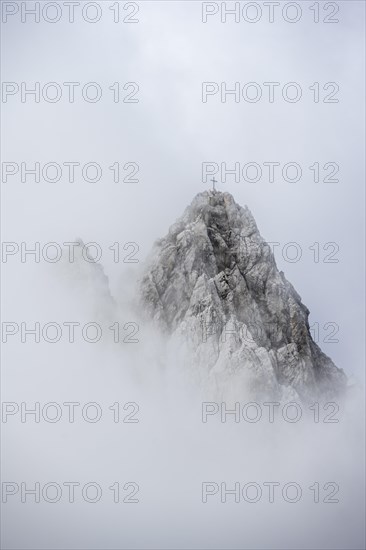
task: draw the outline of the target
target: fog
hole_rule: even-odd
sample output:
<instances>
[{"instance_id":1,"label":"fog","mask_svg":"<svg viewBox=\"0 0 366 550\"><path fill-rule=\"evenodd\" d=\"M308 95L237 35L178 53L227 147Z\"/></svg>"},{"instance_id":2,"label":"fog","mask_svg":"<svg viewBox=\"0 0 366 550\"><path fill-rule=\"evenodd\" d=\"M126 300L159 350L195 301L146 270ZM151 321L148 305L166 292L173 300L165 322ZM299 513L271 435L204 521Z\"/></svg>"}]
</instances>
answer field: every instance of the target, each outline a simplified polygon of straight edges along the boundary
<instances>
[{"instance_id":1,"label":"fog","mask_svg":"<svg viewBox=\"0 0 366 550\"><path fill-rule=\"evenodd\" d=\"M77 171L74 183L67 180L66 171L58 182L35 181L30 174L22 183L20 171L2 182L2 240L16 246L2 263L2 322L15 323L20 329L2 344L2 490L10 492L2 506L2 545L8 549L191 548L364 548L364 415L363 394L364 360L364 209L364 3L337 1L339 24L314 23L307 2L301 2L303 17L294 25L278 17L272 24L264 17L256 23L220 21L219 13L203 24L201 2L139 2L138 24L113 23L112 2L101 2L103 18L93 25L78 16L69 24L65 14L58 23L33 22L31 17L22 24L19 11L2 24L2 81L33 83L98 82L104 90L102 100L91 104L78 96L74 103L22 100L19 92L2 103L2 161L32 167L35 163L94 162L103 167L103 179L90 184ZM262 418L256 423L229 414L223 423L219 411L202 421L204 395L181 368L182 355L136 313L134 295L153 242L164 235L196 194L212 184L202 182L202 162L226 163L231 169L235 163L297 162L304 174L299 182L269 181L248 182L216 174L218 189L231 192L238 203L249 207L265 240L279 244L274 250L277 263L310 310L310 324L319 324L319 345L351 379L352 387L330 423L321 402L319 423L314 421L314 410L304 410L298 422L285 421L281 404L272 423L268 419L268 409L261 403ZM100 263L109 279L112 301L94 279L88 262L79 270L72 263L37 261L30 254L22 262L21 245L74 242L78 238L100 245ZM202 103L202 82L227 83L228 90L239 83L299 82L304 93L300 102L249 102L220 101L220 92ZM61 338L55 344L26 334L22 343L21 322L31 329L36 324L58 323L63 329ZM63 487L61 499L53 503L41 496L38 504L30 494L22 501L21 482L29 488L53 482ZM114 103L110 85L134 81L139 84L138 103ZM314 83L338 82L338 103L313 102L310 87ZM338 183L315 182L308 167L317 162L339 164ZM138 182L113 182L111 164L138 163ZM98 483L103 493L98 502L85 502L80 487L90 482ZM84 340L81 329L89 322L102 326L102 336L96 344ZM257 483L263 492L257 503L245 501L241 489L246 483ZM46 403L58 403L63 414L58 422L46 421L41 410ZM103 411L99 422L85 420L81 411L91 401ZM302 252L299 262L287 261L282 252L287 243L297 243ZM281 490L289 482L302 488L298 502L287 502ZM40 422L29 413L22 422L22 401L30 408L40 402ZM221 502L221 482L232 490L240 482L240 494L227 494L227 502ZM133 248L123 248L126 243L137 243L136 264L123 261ZM323 249L328 242L337 244L336 263L323 261L333 249ZM337 342L329 342L328 322L338 325ZM135 329L125 323L138 323L137 342L123 342ZM121 502L137 488L126 483L138 484L137 502ZM72 504L65 482L78 482ZM73 344L64 323L77 322ZM75 421L70 423L66 403L75 403ZM120 341L116 344L110 325L119 322ZM274 502L270 502L267 482L276 482ZM112 484L120 483L120 502L115 503ZM314 261L314 243L319 243L319 262ZM314 484L319 483L319 503L314 498ZM111 246L119 242L119 262Z\"/></svg>"},{"instance_id":2,"label":"fog","mask_svg":"<svg viewBox=\"0 0 366 550\"><path fill-rule=\"evenodd\" d=\"M14 495L12 484L3 507L3 544L5 548L326 548L363 548L363 424L362 393L355 390L346 402L338 402L339 410L319 405L319 423L314 411L300 404L301 412L297 422L289 421L298 415L292 410L284 411L285 403L274 407L273 419L270 423L269 408L260 403L261 417L255 423L256 411L242 409L248 401L244 395L240 405L240 415L213 413L212 404L203 406L201 394L179 370L179 354L172 356L150 328L140 322L139 343L114 343L100 308L98 317L92 315L94 305L89 296L76 300L56 277L52 285L48 272L35 286L33 293L44 297L44 305L29 300L28 304L41 322L59 319L78 320L82 325L94 318L103 328L103 339L94 344L83 341L75 331L75 342L70 344L65 337L55 344L45 342L20 344L20 338L10 337L4 355L3 385L7 403L3 426L3 481L16 483L18 488ZM47 483L57 483L61 488L58 502L47 502L58 496L52 486L35 504L33 495L22 496L21 481L31 491L40 482L40 492ZM113 502L114 494L110 488L117 481L120 485L121 500L132 493L130 487L122 489L127 481L138 485L137 503ZM84 502L81 489L89 482L98 483L102 492L99 502ZM226 502L221 502L221 482L232 492L236 483L252 485L246 498L228 493ZM31 413L21 415L21 401L31 410L40 403L39 423ZM294 499L300 490L299 501L289 502L282 496L283 486L295 482L297 489L289 487L288 500ZM75 489L75 502L70 503L67 482L80 483ZM135 319L126 309L117 316L120 321ZM319 483L320 502L315 502L314 483ZM203 483L209 483L207 501L203 503ZM70 422L70 408L64 403L74 403L74 422ZM273 502L269 502L269 487L274 482ZM96 403L102 416L94 423L97 412L91 403ZM226 400L227 411L235 409L235 403ZM13 411L13 402L20 404L18 412ZM91 488L87 495L93 500L95 493ZM120 404L117 417L115 402ZM323 502L328 497L336 502ZM58 414L59 422L51 422Z\"/></svg>"}]
</instances>

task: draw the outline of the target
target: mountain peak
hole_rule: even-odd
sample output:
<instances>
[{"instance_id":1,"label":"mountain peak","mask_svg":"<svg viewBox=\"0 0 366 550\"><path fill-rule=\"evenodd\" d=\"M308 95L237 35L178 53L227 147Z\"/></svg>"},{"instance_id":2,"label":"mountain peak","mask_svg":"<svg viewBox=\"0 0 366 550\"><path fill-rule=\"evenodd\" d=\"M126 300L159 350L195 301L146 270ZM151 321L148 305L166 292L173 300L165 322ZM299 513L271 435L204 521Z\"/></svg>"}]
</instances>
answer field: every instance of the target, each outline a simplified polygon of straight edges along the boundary
<instances>
[{"instance_id":1,"label":"mountain peak","mask_svg":"<svg viewBox=\"0 0 366 550\"><path fill-rule=\"evenodd\" d=\"M222 392L225 387L247 390L249 386L259 393L265 388L267 393L279 395L285 387L290 388L303 397L320 393L338 391L345 383L345 376L320 349L312 339L308 321L309 310L302 303L299 295L278 269L271 249L261 236L249 208L238 205L230 193L210 190L197 194L180 219L170 227L168 234L156 243L153 256L141 283L141 301L145 312L165 333L182 337L192 351L197 369L206 373L208 381L214 379L218 390Z\"/></svg>"},{"instance_id":2,"label":"mountain peak","mask_svg":"<svg viewBox=\"0 0 366 550\"><path fill-rule=\"evenodd\" d=\"M211 190L207 190L197 194L194 198L191 203L186 209L183 215L184 219L192 217L200 213L212 213L216 211L220 211L233 214L235 212L242 210L247 211L250 215L250 213L247 207L243 208L238 205L231 194L227 192L215 191Z\"/></svg>"}]
</instances>

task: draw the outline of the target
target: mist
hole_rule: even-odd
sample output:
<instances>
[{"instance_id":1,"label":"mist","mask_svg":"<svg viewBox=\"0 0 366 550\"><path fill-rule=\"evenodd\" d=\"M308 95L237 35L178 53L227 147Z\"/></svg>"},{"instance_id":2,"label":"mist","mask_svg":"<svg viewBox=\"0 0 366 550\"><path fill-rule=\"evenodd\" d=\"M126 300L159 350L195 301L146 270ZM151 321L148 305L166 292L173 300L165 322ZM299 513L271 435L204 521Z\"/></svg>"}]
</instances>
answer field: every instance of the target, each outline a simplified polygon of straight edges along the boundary
<instances>
[{"instance_id":1,"label":"mist","mask_svg":"<svg viewBox=\"0 0 366 550\"><path fill-rule=\"evenodd\" d=\"M202 2L153 2L138 2L138 24L113 24L112 2L102 2L102 19L91 25L77 14L70 24L62 1L62 18L57 23L21 21L21 7L2 24L2 81L28 84L58 82L65 93L64 82L98 82L104 93L97 103L84 102L76 87L76 102L21 100L21 94L9 95L2 105L2 162L18 164L19 170L10 176L8 163L2 173L2 421L2 546L8 549L220 549L364 549L364 215L364 3L337 1L339 24L313 23L313 14L302 1L303 16L295 25L279 17L271 24L265 16L257 23L222 21L219 13L202 22ZM272 184L265 175L256 183L217 173L218 189L230 192L238 203L251 209L263 237L273 244L276 261L310 310L310 323L318 332L319 345L350 380L346 396L334 403L297 404L301 412L283 401L271 407L244 394L239 400L210 394L187 367L186 352L145 318L138 306L138 288L154 242L164 236L196 194L212 185L203 181L202 163L234 164L298 162L304 172L300 182L289 182L278 176ZM221 91L202 102L202 82L226 83L229 90L238 82L259 82L300 82L304 97L297 103L282 101L236 102L232 96L221 102ZM96 264L82 257L75 262L65 260L65 244L78 241L96 244L101 253ZM37 162L63 165L62 177L54 183L28 174L22 182L21 162L31 169ZM314 102L309 88L315 82L337 82L339 103ZM87 181L78 166L72 182L64 162L98 163L104 171L100 181ZM115 103L110 86L120 81L122 95L125 82L139 83L138 103ZM338 182L314 181L309 167L315 164L338 163ZM296 263L284 253L289 242L301 248L301 258ZM123 177L116 183L110 166L119 162ZM62 260L48 260L62 248ZM339 328L333 339L327 322ZM46 243L56 243L47 256ZM325 261L334 250L336 262ZM123 17L131 12L120 3Z\"/></svg>"}]
</instances>

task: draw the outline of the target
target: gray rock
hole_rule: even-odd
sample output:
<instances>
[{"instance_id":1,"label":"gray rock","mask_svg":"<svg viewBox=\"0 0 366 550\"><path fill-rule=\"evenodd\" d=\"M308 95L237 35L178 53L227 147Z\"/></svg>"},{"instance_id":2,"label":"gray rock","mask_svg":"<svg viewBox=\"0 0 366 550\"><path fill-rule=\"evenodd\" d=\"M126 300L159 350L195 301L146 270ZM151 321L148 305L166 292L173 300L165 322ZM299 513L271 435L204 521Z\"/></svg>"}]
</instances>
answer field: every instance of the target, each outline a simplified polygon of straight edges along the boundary
<instances>
[{"instance_id":1,"label":"gray rock","mask_svg":"<svg viewBox=\"0 0 366 550\"><path fill-rule=\"evenodd\" d=\"M197 195L181 217L169 230L168 235L156 243L140 286L141 305L146 316L154 321L166 335L184 344L189 353L190 362L200 381L221 396L239 397L243 395L278 398L299 396L304 402L320 396L333 397L343 392L347 378L320 349L311 337L308 320L309 312L296 291L277 268L273 253L258 231L255 220L247 207L240 207L229 193L206 191Z\"/></svg>"}]
</instances>

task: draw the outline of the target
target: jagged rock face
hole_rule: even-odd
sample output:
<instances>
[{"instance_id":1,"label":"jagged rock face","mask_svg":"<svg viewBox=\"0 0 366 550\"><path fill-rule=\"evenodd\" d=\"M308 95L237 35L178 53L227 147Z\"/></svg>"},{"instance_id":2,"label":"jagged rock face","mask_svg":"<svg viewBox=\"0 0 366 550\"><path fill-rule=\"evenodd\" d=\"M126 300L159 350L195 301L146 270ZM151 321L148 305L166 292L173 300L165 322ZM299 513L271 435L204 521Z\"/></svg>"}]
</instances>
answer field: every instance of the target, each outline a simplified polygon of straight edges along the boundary
<instances>
[{"instance_id":1,"label":"jagged rock face","mask_svg":"<svg viewBox=\"0 0 366 550\"><path fill-rule=\"evenodd\" d=\"M256 395L276 396L287 395L310 399L317 395L333 395L341 392L346 382L346 377L319 348L311 338L308 321L309 312L292 286L277 268L271 249L260 235L253 217L247 207L241 208L228 193L207 191L197 195L182 217L171 227L167 236L156 243L152 258L141 283L141 299L144 310L166 333L184 340L193 354L193 368L201 371L200 377L222 396L232 395L239 396L244 389Z\"/></svg>"}]
</instances>

